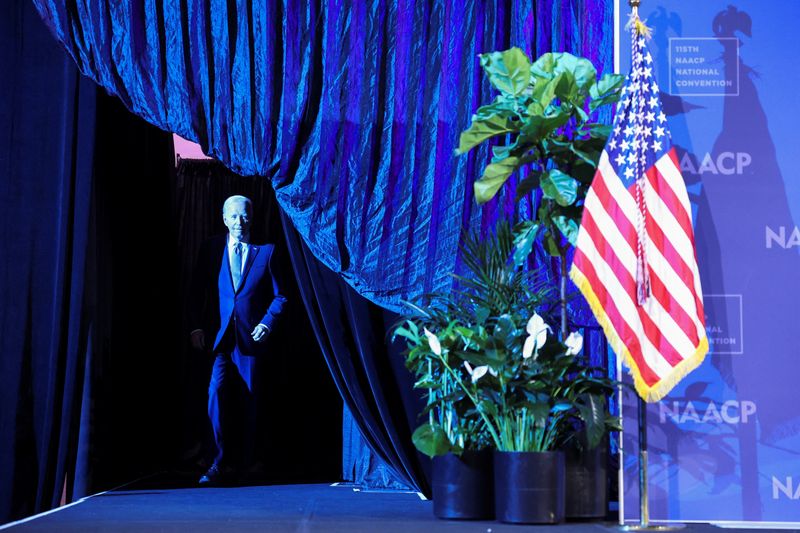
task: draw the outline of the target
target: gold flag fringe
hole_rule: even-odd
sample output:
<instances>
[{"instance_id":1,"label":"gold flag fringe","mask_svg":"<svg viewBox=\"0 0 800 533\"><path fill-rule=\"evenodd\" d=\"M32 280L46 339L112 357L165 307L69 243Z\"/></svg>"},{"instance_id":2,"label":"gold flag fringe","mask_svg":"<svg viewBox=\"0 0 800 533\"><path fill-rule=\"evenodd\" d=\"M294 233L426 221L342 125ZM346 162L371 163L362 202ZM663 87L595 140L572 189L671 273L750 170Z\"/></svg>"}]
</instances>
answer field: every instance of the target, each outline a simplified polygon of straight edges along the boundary
<instances>
[{"instance_id":1,"label":"gold flag fringe","mask_svg":"<svg viewBox=\"0 0 800 533\"><path fill-rule=\"evenodd\" d=\"M601 326L613 350L622 360L629 369L629 372L633 378L635 388L640 397L649 403L657 402L669 393L680 380L702 363L708 351L708 341L705 331L694 353L675 366L670 374L651 386L646 383L642 377L639 369L626 346L614 328L604 309L585 276L573 265L570 270L570 277L587 300L598 322Z\"/></svg>"}]
</instances>

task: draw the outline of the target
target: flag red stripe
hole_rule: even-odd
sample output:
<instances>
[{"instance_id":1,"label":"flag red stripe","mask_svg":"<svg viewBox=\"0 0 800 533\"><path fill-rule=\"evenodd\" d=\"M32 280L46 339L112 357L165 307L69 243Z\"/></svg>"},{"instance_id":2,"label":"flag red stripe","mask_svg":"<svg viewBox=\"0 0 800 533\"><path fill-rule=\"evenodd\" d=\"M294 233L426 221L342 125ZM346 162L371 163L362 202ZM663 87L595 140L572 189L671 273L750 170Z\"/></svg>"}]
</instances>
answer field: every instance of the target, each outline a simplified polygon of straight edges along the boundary
<instances>
[{"instance_id":1,"label":"flag red stripe","mask_svg":"<svg viewBox=\"0 0 800 533\"><path fill-rule=\"evenodd\" d=\"M619 229L623 237L628 243L634 253L637 249L637 244L638 238L635 226L627 216L605 183L605 177L600 171L596 177L591 186L598 198L600 203Z\"/></svg>"},{"instance_id":2,"label":"flag red stripe","mask_svg":"<svg viewBox=\"0 0 800 533\"><path fill-rule=\"evenodd\" d=\"M648 217L646 224L649 238L653 243L661 252L678 276L683 280L693 297L695 306L695 313L702 314L703 305L701 300L701 296L696 293L694 281L694 270L688 266L669 240L664 233L653 217ZM697 336L690 336L696 346ZM696 331L696 327L694 325L691 330Z\"/></svg>"},{"instance_id":3,"label":"flag red stripe","mask_svg":"<svg viewBox=\"0 0 800 533\"><path fill-rule=\"evenodd\" d=\"M694 248L694 243L693 230L690 217L670 186L664 180L657 168L654 166L646 171L648 182L655 192L659 196L678 222Z\"/></svg>"},{"instance_id":4,"label":"flag red stripe","mask_svg":"<svg viewBox=\"0 0 800 533\"><path fill-rule=\"evenodd\" d=\"M605 259L615 276L620 282L629 298L635 302L637 297L636 294L636 284L628 269L624 266L619 257L608 244L601 230L596 223L592 214L591 210L585 208L582 220L582 226L595 244L595 247L600 255Z\"/></svg>"},{"instance_id":5,"label":"flag red stripe","mask_svg":"<svg viewBox=\"0 0 800 533\"><path fill-rule=\"evenodd\" d=\"M659 376L646 364L642 355L642 350L638 337L621 314L597 274L592 263L579 247L575 253L573 265L579 269L587 280L610 322L628 351L642 378L649 387L661 380Z\"/></svg>"},{"instance_id":6,"label":"flag red stripe","mask_svg":"<svg viewBox=\"0 0 800 533\"><path fill-rule=\"evenodd\" d=\"M672 318L689 339L693 346L697 346L699 342L696 323L692 318L672 296L655 270L650 269L650 274L651 290L653 295L659 302L664 309ZM680 360L669 362L674 366Z\"/></svg>"},{"instance_id":7,"label":"flag red stripe","mask_svg":"<svg viewBox=\"0 0 800 533\"><path fill-rule=\"evenodd\" d=\"M601 232L594 219L590 210L585 209L583 214L582 225L591 239L599 255L606 261L636 310L645 334L660 354L672 367L682 360L680 354L663 334L644 309L638 305L636 293L636 283L629 271L621 263L619 258Z\"/></svg>"}]
</instances>

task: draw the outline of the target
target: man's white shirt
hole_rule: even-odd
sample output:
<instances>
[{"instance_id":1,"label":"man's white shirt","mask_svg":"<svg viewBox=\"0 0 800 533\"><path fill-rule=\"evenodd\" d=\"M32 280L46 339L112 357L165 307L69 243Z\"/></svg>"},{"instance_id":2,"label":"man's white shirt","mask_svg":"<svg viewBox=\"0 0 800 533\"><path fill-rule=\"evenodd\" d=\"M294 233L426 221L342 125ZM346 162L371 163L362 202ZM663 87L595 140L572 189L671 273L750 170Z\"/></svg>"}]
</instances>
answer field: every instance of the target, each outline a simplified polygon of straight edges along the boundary
<instances>
[{"instance_id":1,"label":"man's white shirt","mask_svg":"<svg viewBox=\"0 0 800 533\"><path fill-rule=\"evenodd\" d=\"M242 246L241 266L242 270L239 274L241 275L243 273L249 251L249 244L243 240L238 242L240 242ZM236 242L229 234L228 236L227 245L229 265L233 265L233 261L234 249Z\"/></svg>"}]
</instances>

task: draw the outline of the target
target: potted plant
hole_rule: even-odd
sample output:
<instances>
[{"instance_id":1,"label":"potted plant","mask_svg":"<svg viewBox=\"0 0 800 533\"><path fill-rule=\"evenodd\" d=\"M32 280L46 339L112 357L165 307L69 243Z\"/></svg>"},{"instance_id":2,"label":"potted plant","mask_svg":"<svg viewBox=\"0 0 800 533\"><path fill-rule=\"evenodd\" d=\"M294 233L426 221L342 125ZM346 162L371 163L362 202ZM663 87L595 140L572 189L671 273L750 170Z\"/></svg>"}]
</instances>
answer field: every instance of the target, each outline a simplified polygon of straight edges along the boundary
<instances>
[{"instance_id":1,"label":"potted plant","mask_svg":"<svg viewBox=\"0 0 800 533\"><path fill-rule=\"evenodd\" d=\"M545 299L543 288L532 289L532 275L519 269L508 270L508 261L514 245L510 227L503 223L489 240L481 240L472 235L465 240L463 257L469 271L467 276L459 277L461 288L451 293L428 295L420 305L409 304L410 312L395 328L394 335L406 339L406 366L417 378L415 386L426 390L427 402L425 413L429 419L413 434L414 445L422 452L433 457L434 514L444 518L480 518L493 511L492 474L492 449L498 441L495 427L478 404L474 386L488 367L481 365L480 354L476 352L487 340L496 318L525 302L536 304Z\"/></svg>"},{"instance_id":2,"label":"potted plant","mask_svg":"<svg viewBox=\"0 0 800 533\"><path fill-rule=\"evenodd\" d=\"M454 345L460 339L454 330L463 326L460 310L443 295L431 295L425 308L412 306L413 312L394 328L394 337L403 337L407 342L406 366L416 377L415 387L425 390L427 404L422 414L427 419L411 436L417 449L432 458L432 480L434 516L449 519L490 519L494 517L492 458L487 430L458 380L469 377L448 355L457 349ZM442 342L431 333L430 329L441 332Z\"/></svg>"},{"instance_id":3,"label":"potted plant","mask_svg":"<svg viewBox=\"0 0 800 533\"><path fill-rule=\"evenodd\" d=\"M592 437L605 431L606 413L601 397L613 389L613 383L593 375L575 357L582 345L582 337L576 332L561 341L547 323L557 306L552 290L535 282L536 273L517 266L513 261L514 241L509 224L500 223L495 234L483 240L472 237L465 238L462 257L469 273L459 278L461 288L448 295L433 296L427 306L414 306L415 314L395 331L409 341L407 364L424 378L417 382L429 389L429 401L447 383L445 395L458 402L465 422L457 427L476 429L483 426L483 438L490 438L495 450L495 502L498 518L510 522L558 522L564 517L564 456L558 449L569 441L576 425L581 424ZM441 423L431 421L414 433L417 445L432 452L443 452L454 448L456 433L448 436Z\"/></svg>"},{"instance_id":4,"label":"potted plant","mask_svg":"<svg viewBox=\"0 0 800 533\"><path fill-rule=\"evenodd\" d=\"M492 159L474 185L475 198L481 204L491 200L516 171L524 173L516 188L516 201L528 197L533 201L531 220L522 220L514 227L515 260L518 265L526 263L537 241L550 256L558 258L560 280L559 293L561 340L568 337L567 288L568 254L576 239L585 197L595 173L599 158L612 128L597 117L619 99L624 76L607 73L600 79L590 61L567 53L548 53L533 62L517 47L508 50L481 55L481 65L491 84L499 93L492 102L479 108L474 115L470 127L462 133L457 153L462 154L487 142L492 142ZM589 445L592 440L584 436L569 443L571 481L583 477L583 486L605 487L604 461L598 455L597 448ZM578 516L596 515L600 510L586 510L579 499L570 498L570 514ZM572 496L585 490L576 485L570 492ZM576 423L576 436L586 430ZM587 494L586 502L606 499L593 497Z\"/></svg>"}]
</instances>

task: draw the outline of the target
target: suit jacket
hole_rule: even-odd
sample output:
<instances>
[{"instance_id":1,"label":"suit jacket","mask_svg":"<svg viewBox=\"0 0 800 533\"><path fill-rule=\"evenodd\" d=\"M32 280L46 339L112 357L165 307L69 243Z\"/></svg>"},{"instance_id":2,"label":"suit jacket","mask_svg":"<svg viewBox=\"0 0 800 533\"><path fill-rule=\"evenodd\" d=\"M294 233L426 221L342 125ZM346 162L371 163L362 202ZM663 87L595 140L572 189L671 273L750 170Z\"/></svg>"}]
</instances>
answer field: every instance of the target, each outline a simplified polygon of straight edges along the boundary
<instances>
[{"instance_id":1,"label":"suit jacket","mask_svg":"<svg viewBox=\"0 0 800 533\"><path fill-rule=\"evenodd\" d=\"M217 351L228 327L232 326L235 337L235 350L239 355L252 356L262 355L266 350L267 342L254 342L250 334L258 323L265 325L273 332L287 299L281 294L280 278L274 259L274 244L256 245L250 244L243 270L239 288L234 290L227 250L227 235L210 239L201 246L191 285L190 304L189 312L192 329L203 329L207 332L215 331L213 351ZM218 315L211 314L211 324L204 323L204 310L218 308Z\"/></svg>"}]
</instances>

